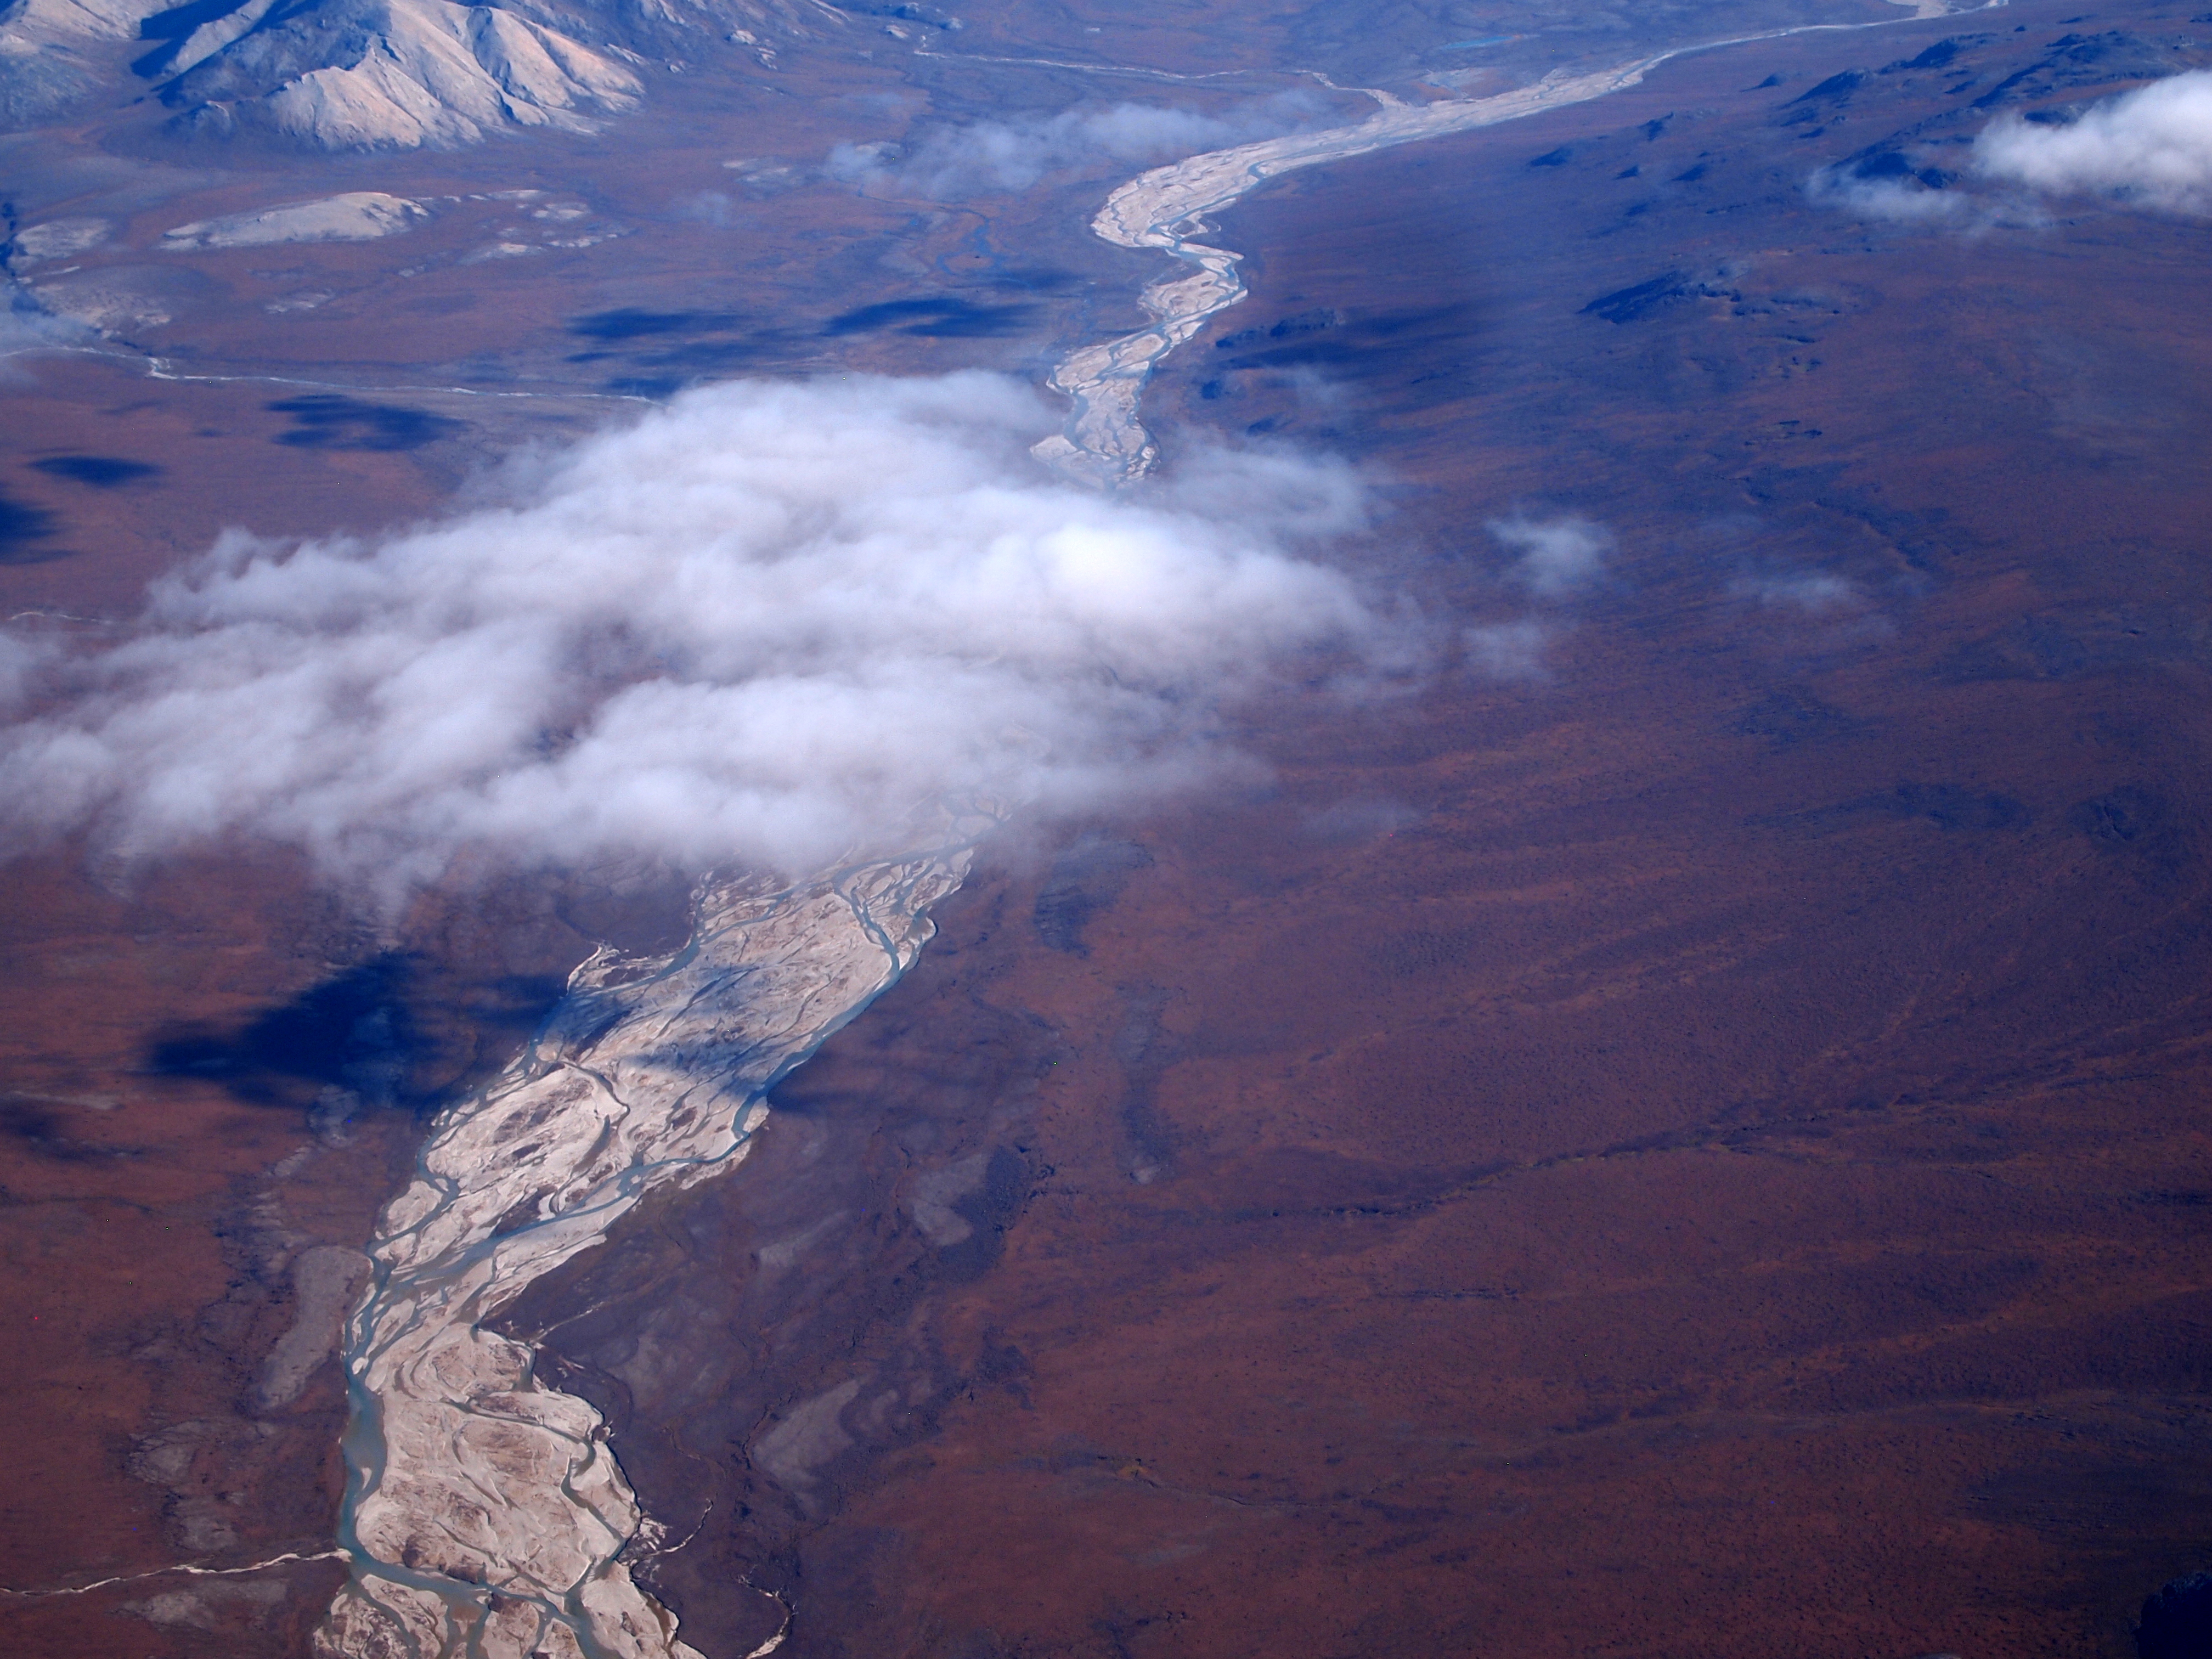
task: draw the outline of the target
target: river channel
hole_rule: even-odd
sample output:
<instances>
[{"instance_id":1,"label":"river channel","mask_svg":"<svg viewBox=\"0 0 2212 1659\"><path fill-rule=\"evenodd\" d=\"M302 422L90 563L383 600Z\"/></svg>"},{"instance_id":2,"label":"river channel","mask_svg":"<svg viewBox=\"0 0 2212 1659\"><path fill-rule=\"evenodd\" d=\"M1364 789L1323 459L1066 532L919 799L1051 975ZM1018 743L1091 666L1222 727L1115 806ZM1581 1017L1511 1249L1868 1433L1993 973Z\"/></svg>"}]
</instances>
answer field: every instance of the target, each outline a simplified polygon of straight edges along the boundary
<instances>
[{"instance_id":1,"label":"river channel","mask_svg":"<svg viewBox=\"0 0 2212 1659\"><path fill-rule=\"evenodd\" d=\"M484 1328L532 1282L596 1243L649 1193L697 1184L742 1161L769 1089L911 967L932 933L929 908L957 888L993 817L979 811L950 819L916 851L853 863L792 885L748 877L708 882L697 894L692 938L669 957L640 961L602 951L578 969L548 1026L497 1080L434 1121L410 1186L384 1210L370 1247L374 1276L349 1323L344 1355L353 1407L340 1540L352 1571L314 1641L321 1659L696 1659L670 1613L635 1584L624 1559L658 1542L606 1443L605 1425L588 1403L538 1382L530 1348ZM1034 452L1062 475L1108 488L1139 480L1158 458L1139 410L1145 381L1161 360L1245 294L1236 253L1196 240L1209 216L1282 173L1536 114L1632 86L1668 58L1739 42L1718 40L1582 75L1557 74L1492 99L1412 105L1375 92L1379 108L1364 122L1212 151L1146 173L1110 193L1092 228L1115 246L1160 249L1190 268L1145 289L1147 327L1068 355L1049 382L1073 401L1069 422ZM1745 40L1880 23L1780 29Z\"/></svg>"}]
</instances>

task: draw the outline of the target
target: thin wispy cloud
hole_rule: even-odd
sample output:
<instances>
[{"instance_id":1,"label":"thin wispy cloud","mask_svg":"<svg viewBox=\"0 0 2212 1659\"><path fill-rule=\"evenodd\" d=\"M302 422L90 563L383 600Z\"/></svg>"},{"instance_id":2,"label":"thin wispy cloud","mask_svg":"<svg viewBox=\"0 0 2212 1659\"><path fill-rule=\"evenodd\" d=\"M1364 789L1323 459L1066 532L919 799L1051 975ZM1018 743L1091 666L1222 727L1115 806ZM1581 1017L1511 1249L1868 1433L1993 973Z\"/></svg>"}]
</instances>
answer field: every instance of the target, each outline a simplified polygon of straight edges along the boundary
<instances>
[{"instance_id":1,"label":"thin wispy cloud","mask_svg":"<svg viewBox=\"0 0 2212 1659\"><path fill-rule=\"evenodd\" d=\"M1542 678L1546 672L1544 653L1552 634L1546 625L1531 618L1478 625L1465 629L1463 641L1469 665L1486 677L1507 680Z\"/></svg>"},{"instance_id":2,"label":"thin wispy cloud","mask_svg":"<svg viewBox=\"0 0 2212 1659\"><path fill-rule=\"evenodd\" d=\"M832 150L823 167L828 176L878 195L945 202L1028 190L1052 173L1104 161L1120 167L1221 148L1294 130L1327 113L1325 105L1308 94L1291 93L1251 102L1224 115L1126 102L1102 110L1074 110L932 128L905 146L888 143L842 144Z\"/></svg>"},{"instance_id":3,"label":"thin wispy cloud","mask_svg":"<svg viewBox=\"0 0 2212 1659\"><path fill-rule=\"evenodd\" d=\"M0 744L0 782L16 843L83 830L118 854L150 854L240 833L302 845L331 873L398 891L474 847L529 865L635 853L686 866L817 867L854 845L896 842L910 815L943 799L1027 804L1037 813L1090 811L1206 776L1229 757L1216 732L1222 702L1267 684L1273 667L1305 652L1385 667L1405 659L1406 635L1312 548L1362 523L1362 488L1343 464L1295 455L1194 457L1178 487L1116 497L1054 481L1026 452L1056 416L1036 392L1002 377L970 374L937 379L732 384L690 393L629 427L508 467L489 505L386 538L276 545L236 534L154 591L142 622L120 642L44 663L38 688L59 710L15 727Z\"/></svg>"},{"instance_id":4,"label":"thin wispy cloud","mask_svg":"<svg viewBox=\"0 0 2212 1659\"><path fill-rule=\"evenodd\" d=\"M1492 521L1487 527L1492 538L1515 556L1509 574L1539 599L1558 599L1594 585L1601 578L1613 540L1608 530L1588 520L1571 515L1540 520L1522 516Z\"/></svg>"},{"instance_id":5,"label":"thin wispy cloud","mask_svg":"<svg viewBox=\"0 0 2212 1659\"><path fill-rule=\"evenodd\" d=\"M1729 585L1731 596L1753 602L1765 608L1793 610L1813 615L1826 615L1864 609L1867 602L1856 585L1845 579L1826 574L1796 573L1740 577Z\"/></svg>"}]
</instances>

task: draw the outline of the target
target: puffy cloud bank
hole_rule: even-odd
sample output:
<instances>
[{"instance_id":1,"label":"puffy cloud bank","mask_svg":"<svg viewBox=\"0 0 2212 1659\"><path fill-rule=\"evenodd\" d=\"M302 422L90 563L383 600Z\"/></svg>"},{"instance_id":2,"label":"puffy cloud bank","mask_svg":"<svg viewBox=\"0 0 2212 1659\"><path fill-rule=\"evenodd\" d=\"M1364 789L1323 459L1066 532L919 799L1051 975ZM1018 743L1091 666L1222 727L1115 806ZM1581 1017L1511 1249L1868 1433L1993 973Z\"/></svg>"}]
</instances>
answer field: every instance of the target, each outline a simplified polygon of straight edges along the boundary
<instances>
[{"instance_id":1,"label":"puffy cloud bank","mask_svg":"<svg viewBox=\"0 0 2212 1659\"><path fill-rule=\"evenodd\" d=\"M2092 106L2069 125L2040 125L2013 116L1992 124L1976 141L1976 167L1984 175L2052 193L2113 191L2146 205L2191 213L2212 212L2212 71L2197 70L2171 76Z\"/></svg>"},{"instance_id":2,"label":"puffy cloud bank","mask_svg":"<svg viewBox=\"0 0 2212 1659\"><path fill-rule=\"evenodd\" d=\"M1376 665L1404 643L1342 574L1301 554L1300 543L1358 527L1361 491L1347 468L1324 460L1224 456L1194 464L1176 489L1116 498L1051 480L1025 449L1056 417L1035 392L996 375L731 385L694 392L630 427L508 468L497 502L384 538L276 546L237 535L154 590L141 623L120 642L42 665L48 712L0 741L0 779L18 836L92 827L105 846L143 854L239 831L300 843L328 870L398 887L436 873L462 846L486 844L527 863L639 853L695 868L745 863L814 868L855 843L895 842L917 807L983 798L1073 811L1188 779L1222 757L1207 732L1220 698L1255 689L1286 654L1350 649Z\"/></svg>"},{"instance_id":3,"label":"puffy cloud bank","mask_svg":"<svg viewBox=\"0 0 2212 1659\"><path fill-rule=\"evenodd\" d=\"M1122 103L1104 110L1075 111L937 128L908 148L884 144L845 144L832 150L824 168L830 175L874 193L944 202L1025 190L1052 172L1104 160L1123 166L1194 154L1293 131L1325 112L1325 106L1308 94L1291 93L1251 103L1222 118L1157 106Z\"/></svg>"},{"instance_id":4,"label":"puffy cloud bank","mask_svg":"<svg viewBox=\"0 0 2212 1659\"><path fill-rule=\"evenodd\" d=\"M1999 117L1972 140L1968 183L1935 163L1946 158L1942 146L1877 153L1814 172L1806 183L1811 199L1869 218L1950 228L1977 235L1999 227L2035 228L2051 222L2040 197L2100 193L2130 204L2188 214L2212 214L2212 71L2190 71L2093 105L2069 123L2051 115ZM1973 189L1972 179L1996 189Z\"/></svg>"}]
</instances>

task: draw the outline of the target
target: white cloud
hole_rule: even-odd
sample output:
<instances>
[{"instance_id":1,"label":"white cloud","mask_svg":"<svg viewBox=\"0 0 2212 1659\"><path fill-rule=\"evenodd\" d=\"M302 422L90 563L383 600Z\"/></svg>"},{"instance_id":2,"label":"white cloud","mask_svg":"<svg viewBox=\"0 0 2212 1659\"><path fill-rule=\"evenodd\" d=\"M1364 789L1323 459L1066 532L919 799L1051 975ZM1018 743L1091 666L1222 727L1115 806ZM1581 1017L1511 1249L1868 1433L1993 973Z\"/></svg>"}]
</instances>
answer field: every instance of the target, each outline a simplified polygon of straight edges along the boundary
<instances>
[{"instance_id":1,"label":"white cloud","mask_svg":"<svg viewBox=\"0 0 2212 1659\"><path fill-rule=\"evenodd\" d=\"M2212 70L2197 70L2171 76L2092 106L2069 125L2039 125L2012 115L1995 122L1975 141L1975 166L1984 175L2051 193L2112 191L2145 205L2191 213L2212 213Z\"/></svg>"},{"instance_id":2,"label":"white cloud","mask_svg":"<svg viewBox=\"0 0 2212 1659\"><path fill-rule=\"evenodd\" d=\"M1066 111L1049 116L1033 115L933 129L909 148L883 143L839 145L824 165L829 175L875 194L942 201L1025 190L1054 171L1105 160L1118 167L1156 159L1194 154L1291 131L1324 112L1324 106L1307 94L1291 93L1247 105L1222 118L1161 106L1124 103L1103 110Z\"/></svg>"},{"instance_id":3,"label":"white cloud","mask_svg":"<svg viewBox=\"0 0 2212 1659\"><path fill-rule=\"evenodd\" d=\"M1297 543L1358 528L1361 489L1342 464L1287 457L1194 459L1184 484L1117 498L1051 480L1025 450L1057 418L1036 393L1001 377L969 373L939 379L731 384L690 393L632 426L507 468L487 506L384 538L277 546L234 533L189 570L158 583L132 635L50 670L41 689L64 704L0 739L0 781L17 836L91 827L103 847L146 854L238 831L300 843L331 872L380 882L388 896L434 874L463 846L488 844L512 860L561 863L629 851L690 866L816 866L854 843L896 837L909 811L949 796L1077 811L1200 775L1224 756L1208 733L1221 699L1260 688L1274 660L1320 649L1387 665L1407 637Z\"/></svg>"},{"instance_id":4,"label":"white cloud","mask_svg":"<svg viewBox=\"0 0 2212 1659\"><path fill-rule=\"evenodd\" d=\"M1499 679L1541 678L1545 673L1543 653L1551 632L1540 623L1525 619L1508 623L1480 625L1466 629L1464 638L1469 661L1480 672Z\"/></svg>"},{"instance_id":5,"label":"white cloud","mask_svg":"<svg viewBox=\"0 0 2212 1659\"><path fill-rule=\"evenodd\" d=\"M1840 169L1821 169L1809 177L1806 187L1808 197L1818 205L1840 208L1861 217L1911 224L1978 227L1990 220L1988 206L1978 198L1956 190L1931 188L1921 183L1887 178L1857 178Z\"/></svg>"},{"instance_id":6,"label":"white cloud","mask_svg":"<svg viewBox=\"0 0 2212 1659\"><path fill-rule=\"evenodd\" d=\"M1522 517L1492 521L1486 527L1501 544L1517 556L1510 574L1539 598L1558 599L1595 582L1602 575L1606 555L1613 546L1613 537L1603 526L1578 517L1566 516L1547 520L1535 520Z\"/></svg>"},{"instance_id":7,"label":"white cloud","mask_svg":"<svg viewBox=\"0 0 2212 1659\"><path fill-rule=\"evenodd\" d=\"M90 329L76 319L46 311L21 286L10 283L0 285L0 358L29 351L66 347L88 343L95 337Z\"/></svg>"},{"instance_id":8,"label":"white cloud","mask_svg":"<svg viewBox=\"0 0 2212 1659\"><path fill-rule=\"evenodd\" d=\"M1765 608L1788 608L1817 615L1863 609L1866 602L1856 585L1844 578L1821 574L1798 573L1741 577L1731 582L1729 591L1735 597L1753 601Z\"/></svg>"}]
</instances>

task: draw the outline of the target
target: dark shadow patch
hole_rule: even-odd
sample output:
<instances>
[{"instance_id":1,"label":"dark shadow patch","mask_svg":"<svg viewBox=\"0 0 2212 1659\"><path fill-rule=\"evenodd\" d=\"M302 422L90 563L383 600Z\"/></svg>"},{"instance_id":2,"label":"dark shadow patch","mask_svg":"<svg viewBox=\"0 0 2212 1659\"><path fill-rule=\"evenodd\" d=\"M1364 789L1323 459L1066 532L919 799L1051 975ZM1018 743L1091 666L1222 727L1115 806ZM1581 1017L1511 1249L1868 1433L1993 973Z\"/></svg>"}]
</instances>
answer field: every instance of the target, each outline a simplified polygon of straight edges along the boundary
<instances>
[{"instance_id":1,"label":"dark shadow patch","mask_svg":"<svg viewBox=\"0 0 2212 1659\"><path fill-rule=\"evenodd\" d=\"M189 0L188 3L173 7L141 20L138 39L161 43L131 64L132 72L145 79L157 78L167 71L182 43L203 25L223 18L239 9L237 0Z\"/></svg>"},{"instance_id":2,"label":"dark shadow patch","mask_svg":"<svg viewBox=\"0 0 2212 1659\"><path fill-rule=\"evenodd\" d=\"M766 333L742 339L690 342L635 355L629 361L635 368L701 374L787 359L791 355L789 337L779 333Z\"/></svg>"},{"instance_id":3,"label":"dark shadow patch","mask_svg":"<svg viewBox=\"0 0 2212 1659\"><path fill-rule=\"evenodd\" d=\"M270 402L264 408L293 417L294 429L277 434L274 442L297 447L380 452L409 451L458 434L469 423L421 410L372 403L337 394L315 394Z\"/></svg>"},{"instance_id":4,"label":"dark shadow patch","mask_svg":"<svg viewBox=\"0 0 2212 1659\"><path fill-rule=\"evenodd\" d=\"M1871 152L1857 160L1850 169L1850 175L1856 179L1905 184L1916 181L1931 190L1940 190L1957 181L1958 175L1934 167L1917 168L1905 155L1893 150Z\"/></svg>"},{"instance_id":5,"label":"dark shadow patch","mask_svg":"<svg viewBox=\"0 0 2212 1659\"><path fill-rule=\"evenodd\" d=\"M46 509L19 502L0 494L0 564L25 564L40 562L69 556L65 551L38 545L52 538L58 526L55 515Z\"/></svg>"},{"instance_id":6,"label":"dark shadow patch","mask_svg":"<svg viewBox=\"0 0 2212 1659\"><path fill-rule=\"evenodd\" d=\"M1999 793L1976 793L1959 785L1904 782L1890 791L1871 794L1830 806L1768 817L1754 821L1766 826L1804 829L1817 832L1838 830L1870 819L1926 820L1945 830L2019 830L2032 823L2032 814L2019 799Z\"/></svg>"},{"instance_id":7,"label":"dark shadow patch","mask_svg":"<svg viewBox=\"0 0 2212 1659\"><path fill-rule=\"evenodd\" d=\"M946 296L880 302L842 313L823 325L822 334L832 337L883 331L923 337L995 337L1019 331L1035 308L1028 304L981 306L955 297Z\"/></svg>"},{"instance_id":8,"label":"dark shadow patch","mask_svg":"<svg viewBox=\"0 0 2212 1659\"><path fill-rule=\"evenodd\" d=\"M1814 102L1838 100L1846 98L1866 82L1869 76L1865 70L1848 70L1826 78L1790 101L1792 106Z\"/></svg>"},{"instance_id":9,"label":"dark shadow patch","mask_svg":"<svg viewBox=\"0 0 2212 1659\"><path fill-rule=\"evenodd\" d=\"M252 1104L295 1108L306 1106L343 1118L361 1110L398 1107L420 1112L441 1104L459 1073L450 1009L434 1009L424 999L453 990L428 984L417 960L396 951L354 967L227 1033L201 1026L173 1030L155 1041L147 1059L156 1075L215 1080L235 1098ZM523 975L472 988L465 1013L469 1023L520 1036L535 1030L563 988L556 978Z\"/></svg>"},{"instance_id":10,"label":"dark shadow patch","mask_svg":"<svg viewBox=\"0 0 2212 1659\"><path fill-rule=\"evenodd\" d=\"M0 1133L21 1144L38 1158L61 1162L84 1163L117 1155L117 1150L76 1142L62 1133L60 1117L43 1103L19 1097L0 1096Z\"/></svg>"},{"instance_id":11,"label":"dark shadow patch","mask_svg":"<svg viewBox=\"0 0 2212 1659\"><path fill-rule=\"evenodd\" d=\"M1900 60L1886 66L1880 73L1886 75L1905 71L1941 70L1949 66L1961 52L1994 38L1987 34L1951 37L1937 41L1911 58Z\"/></svg>"},{"instance_id":12,"label":"dark shadow patch","mask_svg":"<svg viewBox=\"0 0 2212 1659\"><path fill-rule=\"evenodd\" d=\"M2031 823L2031 815L2021 801L2000 793L1977 793L1955 784L1900 783L1894 790L1850 804L1850 808L1900 819L1919 818L1932 822L1943 830L2019 830Z\"/></svg>"},{"instance_id":13,"label":"dark shadow patch","mask_svg":"<svg viewBox=\"0 0 2212 1659\"><path fill-rule=\"evenodd\" d=\"M2136 866L2138 874L2153 879L2172 877L2189 862L2189 846L2180 816L2157 793L2139 785L2125 785L2075 805L2066 816L2069 826L2087 836L2103 855Z\"/></svg>"},{"instance_id":14,"label":"dark shadow patch","mask_svg":"<svg viewBox=\"0 0 2212 1659\"><path fill-rule=\"evenodd\" d=\"M1571 161L1576 151L1571 145L1564 145L1533 158L1527 163L1528 167L1534 168L1563 167Z\"/></svg>"},{"instance_id":15,"label":"dark shadow patch","mask_svg":"<svg viewBox=\"0 0 2212 1659\"><path fill-rule=\"evenodd\" d=\"M1400 412L1457 399L1473 390L1484 319L1474 305L1456 305L1352 316L1328 310L1303 313L1262 329L1242 330L1216 343L1224 354L1198 392L1204 400L1241 397L1247 388L1235 375L1302 368L1321 371L1332 386L1373 388L1366 394Z\"/></svg>"},{"instance_id":16,"label":"dark shadow patch","mask_svg":"<svg viewBox=\"0 0 2212 1659\"><path fill-rule=\"evenodd\" d=\"M1050 949L1081 957L1090 953L1082 936L1090 921L1117 902L1133 873L1154 863L1147 849L1133 842L1091 836L1076 844L1057 859L1035 902L1031 918L1038 935Z\"/></svg>"},{"instance_id":17,"label":"dark shadow patch","mask_svg":"<svg viewBox=\"0 0 2212 1659\"><path fill-rule=\"evenodd\" d=\"M106 489L162 474L167 469L158 465L105 456L71 455L42 459L28 464L35 471L97 489Z\"/></svg>"},{"instance_id":18,"label":"dark shadow patch","mask_svg":"<svg viewBox=\"0 0 2212 1659\"><path fill-rule=\"evenodd\" d=\"M596 341L612 342L675 335L728 331L741 325L744 319L734 313L699 312L659 312L634 307L621 307L579 316L568 325L569 333Z\"/></svg>"},{"instance_id":19,"label":"dark shadow patch","mask_svg":"<svg viewBox=\"0 0 2212 1659\"><path fill-rule=\"evenodd\" d=\"M1765 738L1774 749L1855 735L1865 729L1863 723L1804 690L1784 688L1773 692L1742 710L1729 728L1736 734Z\"/></svg>"},{"instance_id":20,"label":"dark shadow patch","mask_svg":"<svg viewBox=\"0 0 2212 1659\"><path fill-rule=\"evenodd\" d=\"M1265 328L1253 328L1223 336L1213 343L1215 349L1242 351L1255 346L1317 334L1342 325L1346 319L1343 313L1331 308L1318 308L1281 319Z\"/></svg>"},{"instance_id":21,"label":"dark shadow patch","mask_svg":"<svg viewBox=\"0 0 2212 1659\"><path fill-rule=\"evenodd\" d=\"M1956 684L2020 680L2069 681L2111 672L2171 661L2200 659L2206 655L2203 644L2177 627L2177 617L2142 613L2078 615L2063 618L2048 614L2021 617L1994 635L1954 647L1936 664L1936 675L1942 683Z\"/></svg>"},{"instance_id":22,"label":"dark shadow patch","mask_svg":"<svg viewBox=\"0 0 2212 1659\"><path fill-rule=\"evenodd\" d=\"M2163 800L2148 791L2136 786L2125 786L2080 804L2069 813L2069 823L2102 846L2117 848L2141 844L2156 836L2167 827L2168 816Z\"/></svg>"},{"instance_id":23,"label":"dark shadow patch","mask_svg":"<svg viewBox=\"0 0 2212 1659\"><path fill-rule=\"evenodd\" d=\"M2138 1659L2201 1659L2212 1650L2212 1573L2200 1572L2171 1581L2146 1600L2135 1636Z\"/></svg>"},{"instance_id":24,"label":"dark shadow patch","mask_svg":"<svg viewBox=\"0 0 2212 1659\"><path fill-rule=\"evenodd\" d=\"M1672 272L1601 296L1582 307L1578 314L1596 316L1617 325L1625 325L1648 316L1670 302L1687 296L1691 290L1686 279L1680 272Z\"/></svg>"}]
</instances>

